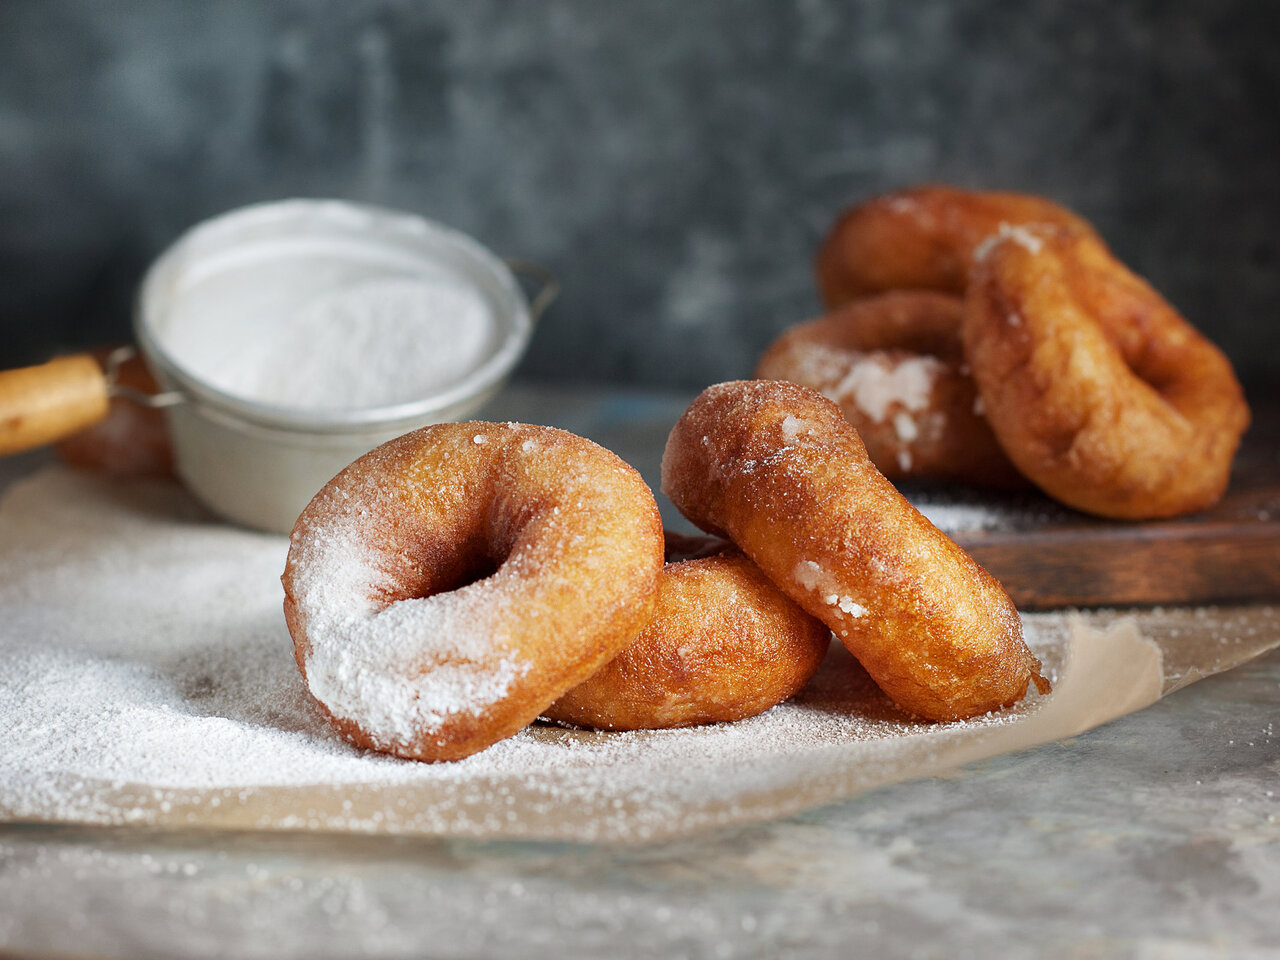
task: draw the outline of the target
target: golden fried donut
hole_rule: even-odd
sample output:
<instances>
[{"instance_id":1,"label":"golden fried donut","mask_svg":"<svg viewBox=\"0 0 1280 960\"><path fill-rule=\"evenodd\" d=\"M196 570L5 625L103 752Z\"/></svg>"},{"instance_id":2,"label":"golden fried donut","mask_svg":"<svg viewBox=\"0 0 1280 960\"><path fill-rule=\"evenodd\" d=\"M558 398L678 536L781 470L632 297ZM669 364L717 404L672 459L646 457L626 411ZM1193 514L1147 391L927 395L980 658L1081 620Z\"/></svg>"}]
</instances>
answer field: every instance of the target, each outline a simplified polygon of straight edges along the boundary
<instances>
[{"instance_id":1,"label":"golden fried donut","mask_svg":"<svg viewBox=\"0 0 1280 960\"><path fill-rule=\"evenodd\" d=\"M609 451L572 434L549 427L475 422L432 425L391 441L355 461L321 490L297 519L284 572L285 611L298 665L310 690L343 736L360 746L423 761L466 757L525 727L562 694L585 680L632 642L653 613L663 564L662 528L654 498L638 473Z\"/></svg>"},{"instance_id":2,"label":"golden fried donut","mask_svg":"<svg viewBox=\"0 0 1280 960\"><path fill-rule=\"evenodd\" d=\"M712 548L669 534L668 554L654 617L631 645L586 681L557 700L543 715L550 720L600 730L656 729L731 721L757 715L798 692L816 671L828 647L831 631L788 599L752 562L723 540ZM674 559L689 548L696 554L693 559Z\"/></svg>"},{"instance_id":3,"label":"golden fried donut","mask_svg":"<svg viewBox=\"0 0 1280 960\"><path fill-rule=\"evenodd\" d=\"M836 403L859 434L874 465L889 479L926 478L1015 488L1026 483L1002 451L984 417L976 389L964 363L960 334L964 308L963 299L930 291L893 291L847 303L822 318L789 328L765 351L756 368L757 378L793 381L815 390Z\"/></svg>"},{"instance_id":4,"label":"golden fried donut","mask_svg":"<svg viewBox=\"0 0 1280 960\"><path fill-rule=\"evenodd\" d=\"M1061 227L1004 228L978 251L962 329L966 351L993 430L1017 467L1048 494L1078 509L1108 517L1135 519L1166 517L1202 509L1214 503L1225 491L1234 454L1250 415L1229 361L1144 281L1115 259L1098 237Z\"/></svg>"},{"instance_id":5,"label":"golden fried donut","mask_svg":"<svg viewBox=\"0 0 1280 960\"><path fill-rule=\"evenodd\" d=\"M1038 661L1023 643L1020 618L1002 587L965 552L918 513L872 465L856 432L833 404L805 387L781 381L738 381L711 386L692 403L671 431L662 463L663 489L682 513L704 530L730 538L792 599L831 628L886 693L902 708L936 721L967 718L1011 704L1024 696L1030 681L1047 690Z\"/></svg>"},{"instance_id":6,"label":"golden fried donut","mask_svg":"<svg viewBox=\"0 0 1280 960\"><path fill-rule=\"evenodd\" d=\"M94 471L115 477L173 476L172 452L167 424L162 411L145 407L127 398L111 398L107 416L97 423L57 443L54 448L62 460L72 467ZM116 383L148 395L157 392L158 387L141 356L134 355L116 368ZM105 370L110 348L92 350L94 357Z\"/></svg>"},{"instance_id":7,"label":"golden fried donut","mask_svg":"<svg viewBox=\"0 0 1280 960\"><path fill-rule=\"evenodd\" d=\"M838 219L821 246L816 263L817 282L826 306L834 307L860 297L892 289L931 289L962 296L965 291L973 250L1002 224L1051 223L1091 232L1089 223L1061 206L1037 196L1005 192L981 192L940 185L924 185L881 195L849 209Z\"/></svg>"}]
</instances>

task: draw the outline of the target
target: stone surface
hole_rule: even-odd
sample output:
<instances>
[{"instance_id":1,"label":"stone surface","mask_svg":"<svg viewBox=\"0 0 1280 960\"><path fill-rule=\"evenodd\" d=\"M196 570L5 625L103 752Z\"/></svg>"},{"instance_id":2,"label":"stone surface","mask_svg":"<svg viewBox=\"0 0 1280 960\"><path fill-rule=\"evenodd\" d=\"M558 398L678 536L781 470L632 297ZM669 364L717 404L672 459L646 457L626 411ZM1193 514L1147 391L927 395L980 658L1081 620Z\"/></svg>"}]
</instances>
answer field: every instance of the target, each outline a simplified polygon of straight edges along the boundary
<instances>
[{"instance_id":1,"label":"stone surface","mask_svg":"<svg viewBox=\"0 0 1280 960\"><path fill-rule=\"evenodd\" d=\"M318 4L286 0L219 2L42 0L0 8L0 367L43 359L50 349L127 338L131 294L145 264L188 224L243 203L292 195L333 195L405 207L456 225L502 253L542 260L564 279L564 297L543 323L523 371L531 377L695 386L748 373L760 349L783 327L816 311L810 267L814 245L842 205L872 192L923 179L1042 192L1081 209L1127 259L1228 350L1252 382L1267 383L1280 349L1276 325L1258 321L1280 312L1274 226L1280 219L1274 172L1280 149L1275 5L1244 0L1057 4L970 0L690 4L681 0L612 4L581 0Z\"/></svg>"}]
</instances>

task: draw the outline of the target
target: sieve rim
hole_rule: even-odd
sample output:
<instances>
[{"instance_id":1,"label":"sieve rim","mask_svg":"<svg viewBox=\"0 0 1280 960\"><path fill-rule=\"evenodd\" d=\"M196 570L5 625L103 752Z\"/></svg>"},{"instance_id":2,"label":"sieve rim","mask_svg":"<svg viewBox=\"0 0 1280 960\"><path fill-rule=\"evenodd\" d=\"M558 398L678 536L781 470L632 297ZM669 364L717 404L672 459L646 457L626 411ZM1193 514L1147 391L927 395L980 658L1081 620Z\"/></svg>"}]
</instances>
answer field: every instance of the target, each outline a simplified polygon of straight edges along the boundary
<instances>
[{"instance_id":1,"label":"sieve rim","mask_svg":"<svg viewBox=\"0 0 1280 960\"><path fill-rule=\"evenodd\" d=\"M536 319L513 267L470 235L423 216L378 205L326 198L294 198L246 205L197 223L178 236L151 264L138 288L133 315L134 332L141 351L162 381L188 404L257 426L301 434L353 434L376 430L390 430L403 423L407 430L433 417L493 392L524 356ZM179 363L163 345L163 337L155 330L154 303L160 297L159 286L194 243L213 234L273 218L365 215L424 262L440 262L419 246L424 238L455 249L493 280L507 303L495 303L499 320L506 328L500 344L486 360L448 388L411 401L349 410L308 410L248 399L211 385ZM550 279L536 300L543 308L555 294L555 281ZM479 285L458 271L460 278L479 290Z\"/></svg>"}]
</instances>

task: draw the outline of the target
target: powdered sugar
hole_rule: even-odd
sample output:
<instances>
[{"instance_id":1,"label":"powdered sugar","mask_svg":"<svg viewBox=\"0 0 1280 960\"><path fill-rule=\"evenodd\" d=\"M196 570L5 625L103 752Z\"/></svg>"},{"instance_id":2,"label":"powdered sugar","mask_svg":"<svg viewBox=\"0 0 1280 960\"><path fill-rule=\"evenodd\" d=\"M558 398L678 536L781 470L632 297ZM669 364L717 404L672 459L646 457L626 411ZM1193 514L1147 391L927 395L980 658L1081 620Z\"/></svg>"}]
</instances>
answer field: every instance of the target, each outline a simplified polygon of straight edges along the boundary
<instances>
[{"instance_id":1,"label":"powdered sugar","mask_svg":"<svg viewBox=\"0 0 1280 960\"><path fill-rule=\"evenodd\" d=\"M868 357L853 363L840 381L822 392L839 404L851 400L854 405L874 421L883 422L892 406L898 405L911 412L927 409L936 379L944 367L942 361L930 356L919 356L896 361L881 357Z\"/></svg>"},{"instance_id":2,"label":"powdered sugar","mask_svg":"<svg viewBox=\"0 0 1280 960\"><path fill-rule=\"evenodd\" d=\"M305 670L310 691L335 717L355 723L377 746L410 748L437 733L460 713L474 717L506 698L513 683L529 671L529 663L509 649L502 623L510 618L507 579L501 572L456 589L420 596L416 585L425 561L414 553L421 548L394 533L406 521L391 484L383 479L391 471L366 468L350 473L343 485L325 488L294 530L284 581L305 645ZM483 446L490 441L484 430L459 429L458 444ZM417 491L429 501L433 491ZM388 454L374 453L376 464Z\"/></svg>"},{"instance_id":3,"label":"powdered sugar","mask_svg":"<svg viewBox=\"0 0 1280 960\"><path fill-rule=\"evenodd\" d=\"M195 322L176 327L174 350L184 365L211 384L240 397L291 408L319 410L375 408L418 400L451 386L481 363L494 335L493 313L479 291L442 278L393 277L373 280L328 292L299 307L284 305L269 317L257 317L253 333L239 338L231 350L210 348L210 337L224 344L246 320L197 328Z\"/></svg>"},{"instance_id":4,"label":"powdered sugar","mask_svg":"<svg viewBox=\"0 0 1280 960\"><path fill-rule=\"evenodd\" d=\"M774 361L779 367L788 371L787 378L816 390L839 405L853 405L874 422L884 422L891 412L909 414L927 409L937 379L946 369L945 363L936 357L926 355L903 357L884 352L869 353L842 349L801 340L788 345L784 358L776 357Z\"/></svg>"},{"instance_id":5,"label":"powdered sugar","mask_svg":"<svg viewBox=\"0 0 1280 960\"><path fill-rule=\"evenodd\" d=\"M976 262L986 259L997 245L1006 241L1014 242L1033 255L1040 254L1044 241L1031 230L1027 228L1031 225L1018 225L1001 222L996 233L989 235L974 249L973 257Z\"/></svg>"},{"instance_id":6,"label":"powdered sugar","mask_svg":"<svg viewBox=\"0 0 1280 960\"><path fill-rule=\"evenodd\" d=\"M951 534L1000 529L1004 523L1000 512L985 506L968 504L938 503L925 500L913 502L918 510L932 523L945 533Z\"/></svg>"},{"instance_id":7,"label":"powdered sugar","mask_svg":"<svg viewBox=\"0 0 1280 960\"><path fill-rule=\"evenodd\" d=\"M820 586L827 578L826 572L820 564L811 560L805 560L798 563L793 573L796 580L805 590L818 590Z\"/></svg>"},{"instance_id":8,"label":"powdered sugar","mask_svg":"<svg viewBox=\"0 0 1280 960\"><path fill-rule=\"evenodd\" d=\"M726 821L746 795L790 795L808 764L833 762L860 743L889 775L907 760L887 747L896 742L929 757L965 733L1008 722L1034 708L1034 700L1010 713L962 725L918 724L893 709L840 649L798 700L742 724L636 734L598 734L535 726L465 761L429 765L354 749L332 731L302 684L280 608L279 576L288 541L213 524L178 488L164 484L110 485L54 469L16 485L0 506L0 720L8 733L0 749L0 811L10 816L105 822L159 822L357 829L408 829L455 833L556 832L546 825L570 807L579 815L566 822L577 837L630 836ZM355 551L339 559L328 600L336 603L368 576L370 558Z\"/></svg>"},{"instance_id":9,"label":"powdered sugar","mask_svg":"<svg viewBox=\"0 0 1280 960\"><path fill-rule=\"evenodd\" d=\"M427 598L402 600L368 619L346 622L346 629L326 630L312 643L306 663L311 692L337 715L357 719L363 729L381 744L409 743L440 726L456 713L472 713L503 698L514 680L527 671L528 664L494 651L491 635L477 631L471 587Z\"/></svg>"},{"instance_id":10,"label":"powdered sugar","mask_svg":"<svg viewBox=\"0 0 1280 960\"><path fill-rule=\"evenodd\" d=\"M985 494L963 489L942 489L934 488L907 491L908 500L937 527L950 535L959 537L982 531L1036 531L1071 522L1073 517L1068 509L1036 493Z\"/></svg>"},{"instance_id":11,"label":"powdered sugar","mask_svg":"<svg viewBox=\"0 0 1280 960\"><path fill-rule=\"evenodd\" d=\"M791 445L795 444L802 436L811 434L815 425L809 421L788 414L781 420L781 430L784 443Z\"/></svg>"},{"instance_id":12,"label":"powdered sugar","mask_svg":"<svg viewBox=\"0 0 1280 960\"><path fill-rule=\"evenodd\" d=\"M853 618L860 618L868 614L868 609L848 595L841 594L833 590L834 578L816 561L804 560L796 565L793 575L802 588L818 593L824 604L836 607Z\"/></svg>"},{"instance_id":13,"label":"powdered sugar","mask_svg":"<svg viewBox=\"0 0 1280 960\"><path fill-rule=\"evenodd\" d=\"M835 594L830 594L825 599L828 604L836 606L845 613L855 618L860 618L866 615L868 612L867 608L856 602L847 596L842 596Z\"/></svg>"},{"instance_id":14,"label":"powdered sugar","mask_svg":"<svg viewBox=\"0 0 1280 960\"><path fill-rule=\"evenodd\" d=\"M917 439L919 435L919 428L914 419L903 409L893 416L893 425L898 439L904 443L909 443Z\"/></svg>"},{"instance_id":15,"label":"powdered sugar","mask_svg":"<svg viewBox=\"0 0 1280 960\"><path fill-rule=\"evenodd\" d=\"M367 410L403 404L438 395L459 383L493 356L502 337L496 303L446 235L412 218L334 203L294 201L238 211L197 228L166 253L143 287L144 315L163 352L190 376L241 399L311 412ZM423 253L422 242L428 235L445 246L435 257Z\"/></svg>"}]
</instances>

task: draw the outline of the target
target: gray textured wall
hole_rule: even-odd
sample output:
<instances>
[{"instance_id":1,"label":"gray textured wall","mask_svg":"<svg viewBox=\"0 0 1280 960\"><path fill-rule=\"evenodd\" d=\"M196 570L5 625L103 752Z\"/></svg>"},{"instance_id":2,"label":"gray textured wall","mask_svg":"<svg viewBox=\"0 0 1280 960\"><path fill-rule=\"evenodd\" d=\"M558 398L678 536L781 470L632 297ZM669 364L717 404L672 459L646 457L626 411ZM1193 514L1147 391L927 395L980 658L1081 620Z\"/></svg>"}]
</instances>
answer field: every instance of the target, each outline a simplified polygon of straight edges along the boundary
<instances>
[{"instance_id":1,"label":"gray textured wall","mask_svg":"<svg viewBox=\"0 0 1280 960\"><path fill-rule=\"evenodd\" d=\"M562 276L566 293L542 326L523 372L532 376L696 385L749 372L755 355L778 329L815 311L810 265L816 240L842 204L877 190L924 179L1042 192L1092 217L1116 249L1226 348L1255 385L1280 371L1275 231L1280 223L1276 4L1251 0L1069 3L992 0L831 0L452 2L236 2L0 0L0 364L31 361L52 350L126 335L131 289L148 260L190 222L249 201L293 195L337 195L409 208L457 225L499 251L542 260Z\"/></svg>"}]
</instances>

